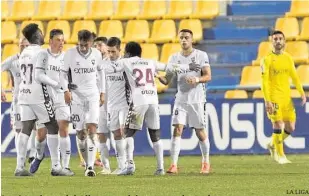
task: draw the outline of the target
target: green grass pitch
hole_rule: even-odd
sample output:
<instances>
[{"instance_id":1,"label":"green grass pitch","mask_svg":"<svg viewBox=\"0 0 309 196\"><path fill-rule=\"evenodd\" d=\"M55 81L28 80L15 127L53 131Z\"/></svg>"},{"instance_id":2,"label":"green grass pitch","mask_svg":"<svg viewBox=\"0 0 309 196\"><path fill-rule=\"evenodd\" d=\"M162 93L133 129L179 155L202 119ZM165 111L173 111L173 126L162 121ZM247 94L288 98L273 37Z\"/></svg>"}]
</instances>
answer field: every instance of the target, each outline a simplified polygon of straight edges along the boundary
<instances>
[{"instance_id":1,"label":"green grass pitch","mask_svg":"<svg viewBox=\"0 0 309 196\"><path fill-rule=\"evenodd\" d=\"M106 176L98 175L94 178L85 177L83 173L83 168L79 167L79 160L76 156L71 159L71 168L77 174L72 177L52 177L49 170L50 164L50 159L45 159L39 170L34 177L14 177L13 173L16 165L16 159L12 157L8 158L2 156L2 180L1 195L4 196L130 196L227 196L247 196L251 195L264 196L277 196L292 195L293 191L302 191L309 194L309 155L288 155L288 158L294 163L286 165L280 165L276 163L267 155L225 156L211 156L212 169L212 173L207 176L199 174L200 164L200 156L180 156L179 163L180 170L178 175L152 176L156 166L155 157L135 157L135 161L137 169L135 175L131 176ZM165 163L166 169L169 165L170 161L169 157L165 157ZM115 167L115 159L111 158L111 165Z\"/></svg>"}]
</instances>

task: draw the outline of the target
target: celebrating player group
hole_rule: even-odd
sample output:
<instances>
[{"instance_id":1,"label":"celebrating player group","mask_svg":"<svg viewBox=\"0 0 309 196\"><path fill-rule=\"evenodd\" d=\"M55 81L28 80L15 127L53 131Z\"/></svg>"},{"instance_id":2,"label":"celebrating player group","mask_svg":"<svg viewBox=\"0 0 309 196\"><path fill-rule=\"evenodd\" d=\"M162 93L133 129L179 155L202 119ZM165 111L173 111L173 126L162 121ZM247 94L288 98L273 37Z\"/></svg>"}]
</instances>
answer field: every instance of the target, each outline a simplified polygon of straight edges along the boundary
<instances>
[{"instance_id":1,"label":"celebrating player group","mask_svg":"<svg viewBox=\"0 0 309 196\"><path fill-rule=\"evenodd\" d=\"M154 175L164 175L163 148L160 138L161 131L158 98L155 77L163 84L168 85L173 78L177 77L177 92L172 116L173 132L170 152L172 161L167 173L174 174L178 173L178 160L180 149L182 132L185 126L194 129L199 141L202 157L200 174L210 174L210 163L209 156L210 146L208 137L205 130L206 122L206 83L211 80L211 71L207 53L192 47L193 37L192 31L188 29L181 29L178 35L182 50L170 56L167 64L142 58L142 49L139 43L133 42L127 42L123 58L120 50L121 40L116 37L105 38L101 37L96 38L94 34L87 30L78 31L78 45L63 53L64 36L62 30L58 29L51 30L48 50L42 48L44 36L36 24L29 24L22 31L24 37L20 41L20 53L11 57L2 64L2 71L10 70L14 78L14 86L12 114L14 116L12 124L16 135L15 143L17 151L17 164L14 176L32 176L38 169L44 157L44 150L47 143L51 159L51 176L73 176L74 172L70 168L71 142L68 132L70 122L77 133L77 143L85 169L85 176L97 176L94 167L97 158L96 154L98 150L103 167L99 174L133 175L135 171L135 164L133 159L134 145L134 136L143 126L144 121L152 141L157 165ZM35 141L35 154L28 171L26 167L27 146L28 141L35 126L37 130ZM279 163L287 162L279 145L279 140L276 136L269 146L273 153L279 153L281 157ZM109 160L109 141L114 144L117 160L116 170L112 171ZM269 111L273 108L271 94L267 94L268 83L264 82L263 88L266 95L266 106ZM267 62L267 57L263 66L263 79L268 81ZM276 134L281 133L281 123L274 123ZM156 71L166 71L166 76L158 76ZM278 118L272 117L273 122L277 122ZM2 100L6 96L2 91ZM300 88L296 78L297 87Z\"/></svg>"}]
</instances>

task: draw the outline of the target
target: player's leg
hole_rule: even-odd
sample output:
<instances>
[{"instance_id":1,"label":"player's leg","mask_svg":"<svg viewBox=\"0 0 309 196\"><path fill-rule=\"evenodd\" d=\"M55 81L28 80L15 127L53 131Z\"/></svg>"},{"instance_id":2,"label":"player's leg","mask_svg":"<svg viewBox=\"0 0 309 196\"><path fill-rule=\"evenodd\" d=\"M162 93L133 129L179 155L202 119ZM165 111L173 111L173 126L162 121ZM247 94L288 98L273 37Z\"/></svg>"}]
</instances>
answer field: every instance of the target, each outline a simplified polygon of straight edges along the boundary
<instances>
[{"instance_id":1,"label":"player's leg","mask_svg":"<svg viewBox=\"0 0 309 196\"><path fill-rule=\"evenodd\" d=\"M30 163L34 160L36 153L35 141L36 139L36 129L33 129L29 139L27 148L28 148L27 150L29 151L28 160L29 164Z\"/></svg>"},{"instance_id":2,"label":"player's leg","mask_svg":"<svg viewBox=\"0 0 309 196\"><path fill-rule=\"evenodd\" d=\"M31 173L35 173L39 168L39 167L45 156L44 154L45 150L46 143L47 143L46 139L47 135L47 130L44 124L40 124L36 122L36 124L35 126L37 130L36 132L35 145L36 149L36 153L34 161L32 161L30 167L30 171Z\"/></svg>"},{"instance_id":3,"label":"player's leg","mask_svg":"<svg viewBox=\"0 0 309 196\"><path fill-rule=\"evenodd\" d=\"M206 123L206 103L195 103L197 104L192 104L188 106L188 121L189 127L194 127L197 136L199 140L199 145L201 150L202 158L201 164L202 166L200 172L200 173L204 174L208 174L210 171L209 151L210 147L209 139L205 131Z\"/></svg>"},{"instance_id":4,"label":"player's leg","mask_svg":"<svg viewBox=\"0 0 309 196\"><path fill-rule=\"evenodd\" d=\"M160 123L159 106L157 105L151 104L148 109L145 115L145 121L147 125L150 138L153 144L153 148L156 156L157 162L157 168L154 174L157 175L163 175L165 174L164 169L164 165L163 148L162 143L160 139Z\"/></svg>"},{"instance_id":5,"label":"player's leg","mask_svg":"<svg viewBox=\"0 0 309 196\"><path fill-rule=\"evenodd\" d=\"M295 108L293 104L292 100L291 100L288 105L286 109L286 110L283 111L284 130L283 132L282 130L282 139L285 140L287 138L294 132L296 123L296 115Z\"/></svg>"},{"instance_id":6,"label":"player's leg","mask_svg":"<svg viewBox=\"0 0 309 196\"><path fill-rule=\"evenodd\" d=\"M171 145L170 155L171 154L172 163L167 172L168 173L178 173L178 169L177 167L179 154L180 152L180 145L181 137L183 130L184 127L187 123L187 112L184 105L176 104L174 106L172 117L172 123L174 127Z\"/></svg>"},{"instance_id":7,"label":"player's leg","mask_svg":"<svg viewBox=\"0 0 309 196\"><path fill-rule=\"evenodd\" d=\"M74 174L70 169L69 165L70 161L71 151L71 141L69 135L69 130L70 112L70 108L67 106L64 106L60 107L56 107L56 117L58 124L59 128L59 132L60 138L59 137L60 143L60 151L62 162L62 167L66 169Z\"/></svg>"},{"instance_id":8,"label":"player's leg","mask_svg":"<svg viewBox=\"0 0 309 196\"><path fill-rule=\"evenodd\" d=\"M85 121L88 132L87 145L87 157L86 166L87 168L85 172L85 176L94 177L96 174L94 170L95 157L96 153L97 146L97 126L99 122L100 111L98 107L96 107L100 104L96 101L91 101L87 103L88 107L88 109L86 106L85 110L86 114L85 115Z\"/></svg>"},{"instance_id":9,"label":"player's leg","mask_svg":"<svg viewBox=\"0 0 309 196\"><path fill-rule=\"evenodd\" d=\"M101 172L99 173L104 175L106 174L110 174L111 172L109 158L109 148L107 144L108 136L110 134L107 126L107 120L106 111L102 111L104 110L100 111L100 116L98 129L97 131L99 143L98 148L100 152L100 157L103 164L103 168Z\"/></svg>"},{"instance_id":10,"label":"player's leg","mask_svg":"<svg viewBox=\"0 0 309 196\"><path fill-rule=\"evenodd\" d=\"M15 176L31 176L32 174L25 169L25 163L27 151L27 147L28 141L35 123L36 119L36 117L32 109L29 105L22 105L20 106L21 112L22 129L21 131L18 135L17 142L17 166L15 172Z\"/></svg>"}]
</instances>

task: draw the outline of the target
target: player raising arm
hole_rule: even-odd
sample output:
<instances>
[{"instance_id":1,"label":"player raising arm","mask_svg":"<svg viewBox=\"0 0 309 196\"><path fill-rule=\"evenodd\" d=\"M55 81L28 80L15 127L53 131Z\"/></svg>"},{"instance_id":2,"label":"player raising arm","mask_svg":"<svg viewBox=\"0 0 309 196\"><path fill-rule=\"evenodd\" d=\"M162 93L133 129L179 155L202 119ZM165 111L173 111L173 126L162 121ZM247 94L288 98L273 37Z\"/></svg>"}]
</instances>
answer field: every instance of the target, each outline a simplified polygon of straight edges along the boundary
<instances>
[{"instance_id":1,"label":"player raising arm","mask_svg":"<svg viewBox=\"0 0 309 196\"><path fill-rule=\"evenodd\" d=\"M96 144L97 138L96 131L99 120L99 106L104 103L105 83L105 75L103 70L101 53L96 49L91 47L93 42L93 38L91 32L87 30L82 30L78 32L78 43L77 47L71 48L65 53L64 60L64 65L62 69L62 73L60 80L65 92L65 101L68 105L72 103L71 107L73 127L77 132L78 139L77 141L86 164L85 176L95 176L94 166L96 150ZM67 87L68 85L68 73L71 70L72 83L78 87L71 93ZM88 134L82 131L85 125L88 131ZM99 89L97 85L97 77L99 77Z\"/></svg>"},{"instance_id":2,"label":"player raising arm","mask_svg":"<svg viewBox=\"0 0 309 196\"><path fill-rule=\"evenodd\" d=\"M301 95L302 102L301 103L303 106L306 102L306 97L298 76L295 67L292 57L288 53L284 52L285 40L284 34L280 31L273 31L272 38L273 50L261 60L262 82L262 90L264 95L265 105L268 116L272 122L273 128L272 140L267 146L274 159L280 164L291 163L285 156L283 146L283 142L295 129L296 114L291 95L290 84L289 79L291 78L298 91Z\"/></svg>"}]
</instances>

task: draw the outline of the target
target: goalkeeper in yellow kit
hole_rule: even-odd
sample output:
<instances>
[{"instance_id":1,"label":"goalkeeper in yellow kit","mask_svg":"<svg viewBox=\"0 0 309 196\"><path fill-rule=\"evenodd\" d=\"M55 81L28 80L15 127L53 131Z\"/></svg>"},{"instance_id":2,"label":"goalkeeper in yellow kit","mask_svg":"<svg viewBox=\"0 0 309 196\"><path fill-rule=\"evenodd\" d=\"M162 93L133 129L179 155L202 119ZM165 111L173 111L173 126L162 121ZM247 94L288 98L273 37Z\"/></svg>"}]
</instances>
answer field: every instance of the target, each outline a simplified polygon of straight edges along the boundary
<instances>
[{"instance_id":1,"label":"goalkeeper in yellow kit","mask_svg":"<svg viewBox=\"0 0 309 196\"><path fill-rule=\"evenodd\" d=\"M290 79L291 78L296 88L301 95L302 102L301 103L303 106L306 102L306 97L298 76L295 67L292 57L288 53L284 52L285 40L284 34L280 31L273 31L272 38L273 50L261 60L262 82L262 90L264 95L265 105L268 116L272 122L273 128L272 140L267 146L275 160L280 164L291 163L285 156L283 146L283 142L295 129L296 114L292 99L291 100Z\"/></svg>"}]
</instances>

